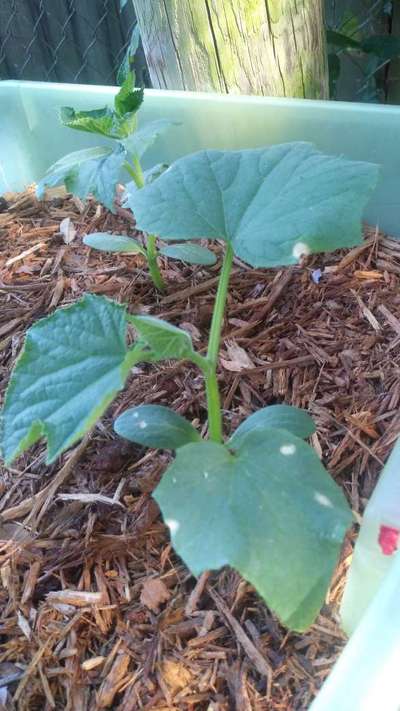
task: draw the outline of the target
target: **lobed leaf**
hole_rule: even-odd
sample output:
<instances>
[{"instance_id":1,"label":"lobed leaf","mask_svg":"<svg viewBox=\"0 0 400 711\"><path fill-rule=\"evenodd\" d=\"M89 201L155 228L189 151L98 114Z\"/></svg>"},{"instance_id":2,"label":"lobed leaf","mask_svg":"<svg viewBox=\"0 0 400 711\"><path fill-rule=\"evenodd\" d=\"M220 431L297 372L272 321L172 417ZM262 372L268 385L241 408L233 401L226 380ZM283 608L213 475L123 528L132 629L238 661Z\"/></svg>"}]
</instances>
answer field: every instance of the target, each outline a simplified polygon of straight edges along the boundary
<instances>
[{"instance_id":1,"label":"lobed leaf","mask_svg":"<svg viewBox=\"0 0 400 711\"><path fill-rule=\"evenodd\" d=\"M38 199L43 199L46 189L63 183L68 191L83 199L92 194L111 211L115 211L114 202L116 185L119 180L121 169L126 157L126 152L122 145L118 144L113 150L108 147L99 147L86 149L74 152L64 157L51 166L37 186L36 192Z\"/></svg>"},{"instance_id":2,"label":"lobed leaf","mask_svg":"<svg viewBox=\"0 0 400 711\"><path fill-rule=\"evenodd\" d=\"M129 253L146 255L146 252L138 241L125 235L116 235L108 233L99 233L86 234L83 240L84 244L94 249L103 251L123 253Z\"/></svg>"},{"instance_id":3,"label":"lobed leaf","mask_svg":"<svg viewBox=\"0 0 400 711\"><path fill-rule=\"evenodd\" d=\"M183 240L205 238L230 241L237 256L254 266L272 266L297 263L303 254L332 250L361 243L361 213L377 182L378 172L377 166L322 154L310 144L298 142L253 150L231 151L201 151L180 159L152 184L132 194L130 204L140 229L157 234L163 239Z\"/></svg>"},{"instance_id":4,"label":"lobed leaf","mask_svg":"<svg viewBox=\"0 0 400 711\"><path fill-rule=\"evenodd\" d=\"M178 449L176 456L154 493L171 533L172 542L176 550L194 574L228 565L239 571L255 588L284 624L297 631L303 631L313 622L323 602L338 557L345 532L351 521L351 513L342 492L323 468L316 454L305 442L286 431L277 429L249 431L233 454L223 445L207 441L191 444Z\"/></svg>"},{"instance_id":5,"label":"lobed leaf","mask_svg":"<svg viewBox=\"0 0 400 711\"><path fill-rule=\"evenodd\" d=\"M259 410L251 415L241 423L229 440L228 445L231 448L237 448L249 432L262 431L268 428L275 428L285 430L302 439L309 438L315 431L315 426L313 421L309 414L305 411L296 407L281 404L266 407Z\"/></svg>"},{"instance_id":6,"label":"lobed leaf","mask_svg":"<svg viewBox=\"0 0 400 711\"><path fill-rule=\"evenodd\" d=\"M23 349L14 368L7 390L2 415L2 449L5 460L8 464L29 447L43 437L47 439L47 460L48 464L85 434L102 414L124 384L131 367L142 358L142 351L138 349L127 350L126 341L126 308L101 296L85 295L82 299L70 307L58 309L50 316L39 321L28 329Z\"/></svg>"},{"instance_id":7,"label":"lobed leaf","mask_svg":"<svg viewBox=\"0 0 400 711\"><path fill-rule=\"evenodd\" d=\"M136 129L137 121L135 113L120 115L115 111L107 107L100 109L81 111L76 111L71 107L61 107L60 114L60 120L63 125L69 128L73 129L101 135L114 139L120 140L125 138Z\"/></svg>"},{"instance_id":8,"label":"lobed leaf","mask_svg":"<svg viewBox=\"0 0 400 711\"><path fill-rule=\"evenodd\" d=\"M194 354L193 345L190 335L185 331L174 326L163 320L150 316L139 316L129 315L128 318L138 332L142 340L147 344L150 349L152 356L155 360L174 359L191 359Z\"/></svg>"},{"instance_id":9,"label":"lobed leaf","mask_svg":"<svg viewBox=\"0 0 400 711\"><path fill-rule=\"evenodd\" d=\"M116 113L121 117L125 117L128 119L136 114L142 103L144 96L144 91L142 87L138 88L134 86L134 73L130 72L126 77L119 91L115 96L114 103Z\"/></svg>"},{"instance_id":10,"label":"lobed leaf","mask_svg":"<svg viewBox=\"0 0 400 711\"><path fill-rule=\"evenodd\" d=\"M215 264L217 260L215 254L211 251L203 247L189 243L183 244L176 244L160 248L159 252L164 256L173 259L181 260L190 264L194 264L211 266Z\"/></svg>"},{"instance_id":11,"label":"lobed leaf","mask_svg":"<svg viewBox=\"0 0 400 711\"><path fill-rule=\"evenodd\" d=\"M189 443L201 441L200 435L191 424L183 417L166 407L155 405L142 405L127 410L118 417L114 423L114 429L118 435L138 444L149 447L175 450Z\"/></svg>"}]
</instances>

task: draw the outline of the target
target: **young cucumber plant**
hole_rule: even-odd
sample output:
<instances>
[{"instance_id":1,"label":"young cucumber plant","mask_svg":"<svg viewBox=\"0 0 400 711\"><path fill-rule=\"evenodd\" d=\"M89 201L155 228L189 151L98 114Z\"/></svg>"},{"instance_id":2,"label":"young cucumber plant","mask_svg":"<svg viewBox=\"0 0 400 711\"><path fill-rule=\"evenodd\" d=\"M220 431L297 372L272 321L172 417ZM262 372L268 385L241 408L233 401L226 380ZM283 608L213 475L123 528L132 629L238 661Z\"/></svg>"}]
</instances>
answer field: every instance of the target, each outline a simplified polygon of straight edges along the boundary
<instances>
[{"instance_id":1,"label":"young cucumber plant","mask_svg":"<svg viewBox=\"0 0 400 711\"><path fill-rule=\"evenodd\" d=\"M115 140L115 147L103 146L76 151L65 156L50 167L37 187L37 196L42 199L47 188L62 184L72 193L84 199L91 193L111 211L115 210L116 189L123 171L127 172L132 180L127 184L123 200L129 206L131 193L154 180L168 167L160 163L144 173L141 164L141 158L154 141L174 124L167 119L158 119L138 129L137 124L137 113L143 101L143 89L134 87L134 73L128 70L121 88L114 100L114 108L105 107L100 109L84 111L77 111L70 107L61 107L60 120L64 126L77 130L96 134ZM167 247L158 251L154 234L147 234L145 249L139 241L124 235L113 235L105 232L86 235L83 242L92 248L105 251L141 254L147 261L151 277L156 288L163 289L164 285L158 265L158 254L193 263L204 264L214 264L216 260L212 252L196 245L188 245L183 249L178 245L175 249Z\"/></svg>"},{"instance_id":2,"label":"young cucumber plant","mask_svg":"<svg viewBox=\"0 0 400 711\"><path fill-rule=\"evenodd\" d=\"M168 241L206 238L223 240L226 246L213 313L207 355L196 352L188 333L154 317L128 314L124 306L99 296L87 295L70 307L61 309L29 328L24 347L17 362L5 398L2 421L2 449L8 463L41 438L47 438L49 463L74 443L97 421L124 384L135 363L180 359L192 361L205 376L209 439L203 440L191 423L164 406L144 405L125 411L115 422L116 433L143 446L175 449L175 457L154 493L178 553L195 575L230 564L251 582L285 625L300 632L312 623L322 604L351 514L343 494L325 470L312 448L304 440L315 430L308 413L282 404L266 407L251 415L225 442L217 374L218 355L230 273L234 254L255 267L296 264L302 255L358 244L361 240L360 218L363 208L377 181L377 166L323 155L306 143L293 143L255 150L199 152L179 160L155 182L133 193L132 204L139 227ZM127 346L127 325L132 324L138 337L134 345Z\"/></svg>"}]
</instances>

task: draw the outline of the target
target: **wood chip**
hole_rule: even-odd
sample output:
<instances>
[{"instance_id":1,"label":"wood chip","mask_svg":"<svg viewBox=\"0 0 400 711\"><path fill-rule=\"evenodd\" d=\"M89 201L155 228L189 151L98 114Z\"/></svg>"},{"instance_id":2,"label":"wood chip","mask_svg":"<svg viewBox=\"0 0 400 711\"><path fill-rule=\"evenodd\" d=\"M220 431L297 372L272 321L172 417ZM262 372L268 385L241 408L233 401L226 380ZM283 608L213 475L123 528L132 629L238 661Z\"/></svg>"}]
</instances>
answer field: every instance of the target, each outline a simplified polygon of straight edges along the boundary
<instances>
[{"instance_id":1,"label":"wood chip","mask_svg":"<svg viewBox=\"0 0 400 711\"><path fill-rule=\"evenodd\" d=\"M170 599L170 593L164 582L159 578L148 578L143 584L140 599L141 603L155 612L159 611L161 605Z\"/></svg>"}]
</instances>

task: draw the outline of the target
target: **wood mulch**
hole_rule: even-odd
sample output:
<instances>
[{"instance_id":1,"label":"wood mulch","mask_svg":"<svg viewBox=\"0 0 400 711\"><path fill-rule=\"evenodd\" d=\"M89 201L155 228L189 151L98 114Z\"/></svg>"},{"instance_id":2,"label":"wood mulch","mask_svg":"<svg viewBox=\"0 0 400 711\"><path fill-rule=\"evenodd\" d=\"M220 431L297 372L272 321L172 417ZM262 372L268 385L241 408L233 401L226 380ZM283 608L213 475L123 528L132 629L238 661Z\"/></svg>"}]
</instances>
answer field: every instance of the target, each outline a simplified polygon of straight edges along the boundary
<instances>
[{"instance_id":1,"label":"wood mulch","mask_svg":"<svg viewBox=\"0 0 400 711\"><path fill-rule=\"evenodd\" d=\"M92 711L96 709L178 711L283 711L306 710L344 644L336 618L355 533L349 535L324 608L316 623L303 635L289 633L280 626L248 584L230 569L195 580L172 550L167 533L150 494L169 460L167 453L150 451L119 441L112 429L113 418L130 404L164 402L202 427L206 415L202 380L196 369L186 364L139 365L126 388L88 438L50 467L44 466L43 445L36 446L9 469L0 469L0 701L6 709ZM297 268L256 271L236 261L231 283L220 363L220 377L227 433L252 411L269 404L283 401L309 409L318 427L312 443L334 478L343 488L357 516L361 514L400 428L400 244L366 227L363 246L324 257L319 254ZM171 261L162 263L168 290L156 296L140 256L110 255L92 251L82 244L82 234L95 231L135 232L131 214L122 210L114 216L97 204L59 195L39 204L30 190L0 203L0 387L3 394L11 368L21 348L25 331L34 321L89 291L128 303L131 311L158 315L190 331L197 348L205 347L219 268L193 268Z\"/></svg>"}]
</instances>

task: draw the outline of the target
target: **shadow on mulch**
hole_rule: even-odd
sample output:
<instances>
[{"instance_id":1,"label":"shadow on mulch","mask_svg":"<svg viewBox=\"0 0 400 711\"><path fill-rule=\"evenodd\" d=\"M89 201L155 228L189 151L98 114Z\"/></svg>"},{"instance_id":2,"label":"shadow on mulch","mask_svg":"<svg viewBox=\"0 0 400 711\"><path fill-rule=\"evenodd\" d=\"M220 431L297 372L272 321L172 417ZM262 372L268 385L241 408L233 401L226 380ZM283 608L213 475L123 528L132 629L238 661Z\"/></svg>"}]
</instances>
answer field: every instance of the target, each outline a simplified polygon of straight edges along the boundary
<instances>
[{"instance_id":1,"label":"shadow on mulch","mask_svg":"<svg viewBox=\"0 0 400 711\"><path fill-rule=\"evenodd\" d=\"M348 538L324 608L316 623L303 635L285 632L246 582L230 569L195 580L174 553L150 493L168 462L167 453L144 450L116 439L111 420L129 405L144 403L167 404L204 429L205 405L202 379L196 369L183 363L138 366L125 389L89 437L56 465L45 467L42 445L19 459L13 468L1 470L0 702L8 709L127 710L284 711L306 710L345 643L337 623L337 613L352 548L352 534ZM253 270L237 261L232 275L219 372L227 435L248 413L271 403L284 402L309 409L318 427L311 442L336 481L343 487L356 515L361 514L399 430L400 370L400 243L366 228L364 245L353 250L315 256L302 266L278 270ZM29 191L9 198L0 215L0 380L3 394L26 330L34 321L89 290L128 303L131 311L158 315L189 331L198 349L205 348L219 268L206 269L163 261L163 274L169 286L166 295L155 295L141 257L109 255L89 250L81 243L84 232L109 231L135 234L133 215L121 209L114 216L95 203L60 196L39 204Z\"/></svg>"}]
</instances>

